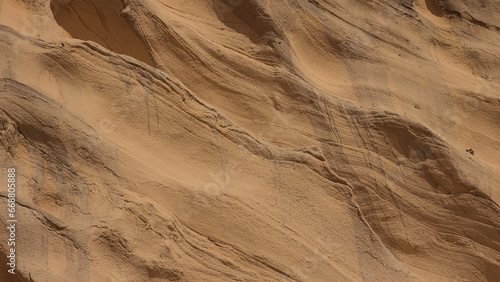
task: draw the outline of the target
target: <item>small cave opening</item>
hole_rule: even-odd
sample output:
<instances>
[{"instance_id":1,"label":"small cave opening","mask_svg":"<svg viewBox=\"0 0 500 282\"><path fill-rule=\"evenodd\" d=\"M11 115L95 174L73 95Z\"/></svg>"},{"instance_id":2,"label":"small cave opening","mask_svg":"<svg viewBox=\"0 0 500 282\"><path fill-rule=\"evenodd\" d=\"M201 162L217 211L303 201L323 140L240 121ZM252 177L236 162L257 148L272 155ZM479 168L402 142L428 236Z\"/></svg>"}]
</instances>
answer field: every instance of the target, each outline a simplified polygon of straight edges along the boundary
<instances>
[{"instance_id":1,"label":"small cave opening","mask_svg":"<svg viewBox=\"0 0 500 282\"><path fill-rule=\"evenodd\" d=\"M154 67L155 65L145 44L130 25L125 18L121 16L120 12L123 8L123 2L119 0L51 0L51 9L57 23L72 37L78 39L92 41L116 53L123 54L133 57L149 65Z\"/></svg>"},{"instance_id":2,"label":"small cave opening","mask_svg":"<svg viewBox=\"0 0 500 282\"><path fill-rule=\"evenodd\" d=\"M439 17L443 17L445 14L445 12L441 6L439 0L425 0L426 6L429 11L435 16Z\"/></svg>"},{"instance_id":3,"label":"small cave opening","mask_svg":"<svg viewBox=\"0 0 500 282\"><path fill-rule=\"evenodd\" d=\"M213 0L212 3L217 16L221 22L231 29L238 33L245 35L255 44L261 44L266 34L272 32L276 34L278 33L270 22L270 19L267 19L263 9L255 1L241 0Z\"/></svg>"}]
</instances>

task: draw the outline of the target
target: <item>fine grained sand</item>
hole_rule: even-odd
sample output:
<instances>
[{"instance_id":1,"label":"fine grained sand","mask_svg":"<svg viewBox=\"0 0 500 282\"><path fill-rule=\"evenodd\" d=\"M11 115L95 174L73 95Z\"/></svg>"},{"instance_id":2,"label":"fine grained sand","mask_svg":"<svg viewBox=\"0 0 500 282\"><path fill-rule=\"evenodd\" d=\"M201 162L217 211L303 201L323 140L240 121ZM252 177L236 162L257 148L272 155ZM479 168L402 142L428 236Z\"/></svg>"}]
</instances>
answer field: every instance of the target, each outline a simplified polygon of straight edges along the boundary
<instances>
[{"instance_id":1,"label":"fine grained sand","mask_svg":"<svg viewBox=\"0 0 500 282\"><path fill-rule=\"evenodd\" d=\"M0 281L8 281L314 281L497 281L500 274L500 1L413 0L140 0L0 0L0 149L2 224L7 221L7 167L17 168L17 275L7 274L8 230L0 230Z\"/></svg>"}]
</instances>

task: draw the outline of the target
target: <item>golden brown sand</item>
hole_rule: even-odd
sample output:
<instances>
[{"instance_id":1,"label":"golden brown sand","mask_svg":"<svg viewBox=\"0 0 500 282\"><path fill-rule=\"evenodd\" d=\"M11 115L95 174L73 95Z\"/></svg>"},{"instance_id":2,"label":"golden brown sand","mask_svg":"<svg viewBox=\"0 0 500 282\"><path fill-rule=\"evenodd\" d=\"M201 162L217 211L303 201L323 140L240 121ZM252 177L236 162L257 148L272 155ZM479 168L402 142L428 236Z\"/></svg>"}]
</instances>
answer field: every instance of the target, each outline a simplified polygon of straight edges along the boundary
<instances>
[{"instance_id":1,"label":"golden brown sand","mask_svg":"<svg viewBox=\"0 0 500 282\"><path fill-rule=\"evenodd\" d=\"M282 281L499 281L500 269L500 1L408 0L205 0L0 0L0 183L7 184L7 167L17 168L17 275L7 274L8 230L0 231L0 281ZM6 225L7 188L0 188L1 202L0 221Z\"/></svg>"}]
</instances>

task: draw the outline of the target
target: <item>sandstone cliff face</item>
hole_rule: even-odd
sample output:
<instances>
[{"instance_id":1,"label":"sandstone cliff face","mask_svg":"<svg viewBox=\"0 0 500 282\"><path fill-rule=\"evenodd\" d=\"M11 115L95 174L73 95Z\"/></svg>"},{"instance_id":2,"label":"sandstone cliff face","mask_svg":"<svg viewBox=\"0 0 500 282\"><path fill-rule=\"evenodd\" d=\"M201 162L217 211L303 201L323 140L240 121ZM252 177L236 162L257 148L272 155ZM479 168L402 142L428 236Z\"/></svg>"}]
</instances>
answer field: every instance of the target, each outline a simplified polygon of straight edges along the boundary
<instances>
[{"instance_id":1,"label":"sandstone cliff face","mask_svg":"<svg viewBox=\"0 0 500 282\"><path fill-rule=\"evenodd\" d=\"M500 275L500 4L497 0L388 0L366 1L338 0L52 0L0 0L0 162L2 183L6 183L8 166L18 171L17 275L6 273L7 231L2 227L0 259L1 281L242 281L496 281ZM0 219L5 225L7 193L2 187ZM473 148L474 156L464 150Z\"/></svg>"}]
</instances>

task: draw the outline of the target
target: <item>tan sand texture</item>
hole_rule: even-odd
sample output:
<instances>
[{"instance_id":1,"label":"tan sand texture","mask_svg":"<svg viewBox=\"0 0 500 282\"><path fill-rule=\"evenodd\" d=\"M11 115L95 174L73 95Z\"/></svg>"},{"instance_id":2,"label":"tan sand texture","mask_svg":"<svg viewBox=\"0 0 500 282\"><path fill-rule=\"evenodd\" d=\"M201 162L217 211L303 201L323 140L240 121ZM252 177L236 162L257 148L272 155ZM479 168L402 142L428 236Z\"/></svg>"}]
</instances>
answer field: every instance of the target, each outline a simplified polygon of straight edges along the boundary
<instances>
[{"instance_id":1,"label":"tan sand texture","mask_svg":"<svg viewBox=\"0 0 500 282\"><path fill-rule=\"evenodd\" d=\"M17 168L17 275L7 273L8 229L0 228L0 281L499 281L500 269L500 0L372 0L0 0L0 223L7 226L7 167Z\"/></svg>"}]
</instances>

